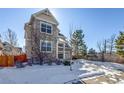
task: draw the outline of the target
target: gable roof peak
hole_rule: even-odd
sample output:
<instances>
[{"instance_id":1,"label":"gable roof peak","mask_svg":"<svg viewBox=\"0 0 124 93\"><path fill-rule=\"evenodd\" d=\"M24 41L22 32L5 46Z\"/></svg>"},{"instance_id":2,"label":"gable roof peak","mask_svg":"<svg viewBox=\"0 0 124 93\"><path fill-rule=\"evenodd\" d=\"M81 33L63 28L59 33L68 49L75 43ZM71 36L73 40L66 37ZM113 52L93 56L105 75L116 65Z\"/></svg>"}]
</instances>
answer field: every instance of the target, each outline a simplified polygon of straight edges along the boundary
<instances>
[{"instance_id":1,"label":"gable roof peak","mask_svg":"<svg viewBox=\"0 0 124 93\"><path fill-rule=\"evenodd\" d=\"M48 8L46 8L38 12L40 13L44 13L48 15L51 14Z\"/></svg>"},{"instance_id":2,"label":"gable roof peak","mask_svg":"<svg viewBox=\"0 0 124 93\"><path fill-rule=\"evenodd\" d=\"M53 15L48 8L46 8L42 10L33 14L32 16L36 16L40 14L45 14L53 17L54 19L57 23L58 24L59 24L55 17Z\"/></svg>"}]
</instances>

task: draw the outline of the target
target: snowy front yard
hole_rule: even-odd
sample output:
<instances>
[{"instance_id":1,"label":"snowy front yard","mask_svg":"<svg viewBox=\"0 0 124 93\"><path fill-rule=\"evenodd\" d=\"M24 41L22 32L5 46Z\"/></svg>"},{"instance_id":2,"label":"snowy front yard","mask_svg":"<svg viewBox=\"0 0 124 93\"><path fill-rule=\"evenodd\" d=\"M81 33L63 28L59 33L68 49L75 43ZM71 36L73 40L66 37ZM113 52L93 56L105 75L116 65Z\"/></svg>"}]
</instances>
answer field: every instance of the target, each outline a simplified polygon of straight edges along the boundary
<instances>
[{"instance_id":1,"label":"snowy front yard","mask_svg":"<svg viewBox=\"0 0 124 93\"><path fill-rule=\"evenodd\" d=\"M22 83L29 84L59 84L70 83L77 80L90 84L98 84L107 83L111 84L118 83L124 83L124 72L123 74L124 69L124 65L121 65L116 63L104 62L105 63L99 62L93 62L81 60L77 60L72 66L73 71L70 71L70 67L69 66L57 65L47 66L49 65L38 66L40 65L27 66L24 68L9 68L0 68L0 83L5 84L24 84Z\"/></svg>"},{"instance_id":2,"label":"snowy front yard","mask_svg":"<svg viewBox=\"0 0 124 93\"><path fill-rule=\"evenodd\" d=\"M43 84L47 83L51 84L52 83L63 83L70 80L71 79L77 78L76 77L76 72L75 74L73 70L73 72L69 70L69 67L67 66L59 65L61 66L56 65L58 66L39 66L33 65L35 66L29 67L30 66L23 68L8 68L0 69L0 83L43 83Z\"/></svg>"}]
</instances>

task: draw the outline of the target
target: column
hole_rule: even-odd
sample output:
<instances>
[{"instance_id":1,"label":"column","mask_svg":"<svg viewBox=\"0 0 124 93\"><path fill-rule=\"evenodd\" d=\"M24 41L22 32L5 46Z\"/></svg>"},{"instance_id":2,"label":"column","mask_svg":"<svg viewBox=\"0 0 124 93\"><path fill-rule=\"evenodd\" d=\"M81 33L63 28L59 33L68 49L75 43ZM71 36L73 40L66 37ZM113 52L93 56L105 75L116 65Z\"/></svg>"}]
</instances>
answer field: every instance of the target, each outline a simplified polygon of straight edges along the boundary
<instances>
[{"instance_id":1,"label":"column","mask_svg":"<svg viewBox=\"0 0 124 93\"><path fill-rule=\"evenodd\" d=\"M56 59L58 59L58 38L56 41Z\"/></svg>"},{"instance_id":2,"label":"column","mask_svg":"<svg viewBox=\"0 0 124 93\"><path fill-rule=\"evenodd\" d=\"M65 42L64 44L63 55L63 59L65 59Z\"/></svg>"}]
</instances>

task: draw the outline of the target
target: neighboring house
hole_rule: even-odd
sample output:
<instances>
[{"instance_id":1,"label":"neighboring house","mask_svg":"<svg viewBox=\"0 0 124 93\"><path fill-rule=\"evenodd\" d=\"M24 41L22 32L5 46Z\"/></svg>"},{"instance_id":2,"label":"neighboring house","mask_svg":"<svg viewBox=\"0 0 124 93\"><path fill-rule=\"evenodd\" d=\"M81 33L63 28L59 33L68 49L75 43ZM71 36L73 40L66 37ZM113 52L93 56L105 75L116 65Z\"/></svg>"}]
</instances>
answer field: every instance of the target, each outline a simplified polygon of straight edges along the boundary
<instances>
[{"instance_id":1,"label":"neighboring house","mask_svg":"<svg viewBox=\"0 0 124 93\"><path fill-rule=\"evenodd\" d=\"M26 23L24 28L25 30L25 48L28 58L35 57L39 57L36 54L36 50L34 49L32 49L37 47L39 48L41 53L45 53L44 52L50 56L51 58L60 59L71 59L71 55L72 55L71 51L72 51L71 47L69 45L68 41L67 41L65 36L62 34L61 34L59 29L58 28L59 23L58 22L49 10L50 9L45 9L43 10L38 12L31 15L30 21L27 23ZM34 37L38 39L36 41L34 38ZM38 44L35 43L39 42L38 43Z\"/></svg>"},{"instance_id":2,"label":"neighboring house","mask_svg":"<svg viewBox=\"0 0 124 93\"><path fill-rule=\"evenodd\" d=\"M9 43L0 41L0 55L21 55L19 54L23 53L21 48L17 47L14 47L11 45Z\"/></svg>"}]
</instances>

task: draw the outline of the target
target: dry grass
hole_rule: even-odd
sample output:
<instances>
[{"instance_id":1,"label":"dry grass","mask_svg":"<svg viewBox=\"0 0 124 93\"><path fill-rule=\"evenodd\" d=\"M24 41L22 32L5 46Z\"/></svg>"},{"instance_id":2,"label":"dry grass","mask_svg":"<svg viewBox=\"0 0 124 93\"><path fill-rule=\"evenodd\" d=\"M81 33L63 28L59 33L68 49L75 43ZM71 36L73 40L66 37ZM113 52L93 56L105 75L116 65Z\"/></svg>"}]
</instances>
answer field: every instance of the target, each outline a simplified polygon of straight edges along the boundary
<instances>
[{"instance_id":1,"label":"dry grass","mask_svg":"<svg viewBox=\"0 0 124 93\"><path fill-rule=\"evenodd\" d=\"M111 54L105 54L104 57L104 61L108 62L112 62L124 64L124 58L119 56L120 55L115 54L109 55ZM101 55L99 54L98 53L97 57L92 57L88 58L88 60L97 61L102 61Z\"/></svg>"}]
</instances>

